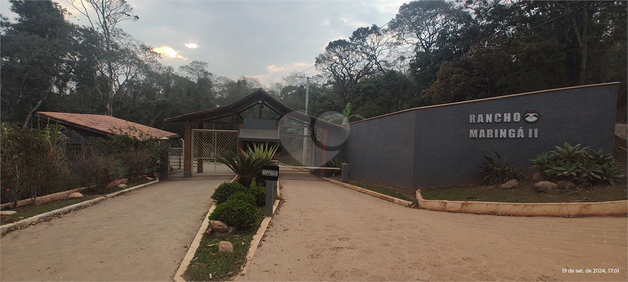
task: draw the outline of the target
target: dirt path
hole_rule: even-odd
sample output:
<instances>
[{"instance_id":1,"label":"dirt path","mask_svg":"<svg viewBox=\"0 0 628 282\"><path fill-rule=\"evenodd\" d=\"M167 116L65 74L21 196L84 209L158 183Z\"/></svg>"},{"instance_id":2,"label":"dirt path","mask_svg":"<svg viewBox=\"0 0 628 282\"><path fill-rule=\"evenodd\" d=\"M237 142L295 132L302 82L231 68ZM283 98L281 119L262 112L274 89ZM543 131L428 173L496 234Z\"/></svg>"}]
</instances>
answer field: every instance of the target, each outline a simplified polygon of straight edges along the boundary
<instances>
[{"instance_id":1,"label":"dirt path","mask_svg":"<svg viewBox=\"0 0 628 282\"><path fill-rule=\"evenodd\" d=\"M285 281L289 280L302 281L342 280L349 281L471 280L491 281L498 280L579 280L627 281L627 217L552 218L546 217L514 217L436 212L401 207L324 181L319 181L308 174L284 173L281 180L285 202L273 220L260 247L252 260L247 274L237 280L262 281L266 280ZM619 273L593 274L562 273L570 270L603 269L607 272L617 269Z\"/></svg>"},{"instance_id":2,"label":"dirt path","mask_svg":"<svg viewBox=\"0 0 628 282\"><path fill-rule=\"evenodd\" d=\"M54 220L12 232L1 239L0 281L30 280L34 281L171 281L176 271L211 204L210 196L219 184L230 180L233 176L196 176L191 178L174 178L103 202L88 208L76 211Z\"/></svg>"}]
</instances>

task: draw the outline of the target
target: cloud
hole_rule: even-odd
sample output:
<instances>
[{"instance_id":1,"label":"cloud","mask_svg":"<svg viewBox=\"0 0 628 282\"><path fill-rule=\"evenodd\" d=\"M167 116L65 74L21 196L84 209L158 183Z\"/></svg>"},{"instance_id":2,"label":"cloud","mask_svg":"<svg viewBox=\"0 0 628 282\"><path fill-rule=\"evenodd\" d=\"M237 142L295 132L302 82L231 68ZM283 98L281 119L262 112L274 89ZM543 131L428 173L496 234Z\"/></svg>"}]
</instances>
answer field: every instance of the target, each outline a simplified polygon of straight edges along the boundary
<instances>
[{"instance_id":1,"label":"cloud","mask_svg":"<svg viewBox=\"0 0 628 282\"><path fill-rule=\"evenodd\" d=\"M278 67L275 65L271 65L267 66L267 71L269 72L265 75L269 75L278 72L286 72L298 67L306 67L314 65L312 63L302 62L296 62L292 64L287 66L282 67Z\"/></svg>"},{"instance_id":2,"label":"cloud","mask_svg":"<svg viewBox=\"0 0 628 282\"><path fill-rule=\"evenodd\" d=\"M188 48L193 49L200 47L197 44L193 43L187 43L184 45Z\"/></svg>"},{"instance_id":3,"label":"cloud","mask_svg":"<svg viewBox=\"0 0 628 282\"><path fill-rule=\"evenodd\" d=\"M166 57L167 58L177 58L185 60L187 60L188 59L179 54L179 52L168 46L160 46L162 47L153 48L153 51L158 53Z\"/></svg>"}]
</instances>

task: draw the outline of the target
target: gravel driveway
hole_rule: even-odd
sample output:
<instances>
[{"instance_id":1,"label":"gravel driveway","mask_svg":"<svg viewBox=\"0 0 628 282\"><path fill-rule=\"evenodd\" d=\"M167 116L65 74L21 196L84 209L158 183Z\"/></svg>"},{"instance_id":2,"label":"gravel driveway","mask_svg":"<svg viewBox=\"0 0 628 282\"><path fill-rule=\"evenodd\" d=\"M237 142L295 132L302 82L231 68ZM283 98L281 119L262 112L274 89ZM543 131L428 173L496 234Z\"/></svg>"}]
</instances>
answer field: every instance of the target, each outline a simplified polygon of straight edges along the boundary
<instances>
[{"instance_id":1,"label":"gravel driveway","mask_svg":"<svg viewBox=\"0 0 628 282\"><path fill-rule=\"evenodd\" d=\"M553 218L549 217L517 217L437 212L403 207L323 181L306 173L283 173L281 177L283 204L271 224L245 275L236 280L261 281L322 281L333 280L356 281L412 281L421 280L468 281L521 280L525 281L556 280L563 281L586 280L627 281L627 218L622 217ZM575 273L588 270L603 271L607 274Z\"/></svg>"},{"instance_id":2,"label":"gravel driveway","mask_svg":"<svg viewBox=\"0 0 628 282\"><path fill-rule=\"evenodd\" d=\"M172 281L176 271L212 202L210 196L220 183L231 180L232 176L196 176L190 178L174 177L170 179L105 201L98 204L66 215L61 218L12 232L1 238L0 281L16 281L20 280L41 281Z\"/></svg>"}]
</instances>

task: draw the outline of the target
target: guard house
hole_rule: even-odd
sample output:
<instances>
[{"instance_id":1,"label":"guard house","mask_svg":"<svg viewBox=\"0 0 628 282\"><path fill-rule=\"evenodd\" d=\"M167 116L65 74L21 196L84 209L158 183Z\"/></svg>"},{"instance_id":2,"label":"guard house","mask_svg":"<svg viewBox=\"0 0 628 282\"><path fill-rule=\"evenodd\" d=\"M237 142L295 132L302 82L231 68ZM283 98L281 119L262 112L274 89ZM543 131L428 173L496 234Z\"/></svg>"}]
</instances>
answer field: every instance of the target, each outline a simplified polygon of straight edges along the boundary
<instances>
[{"instance_id":1,"label":"guard house","mask_svg":"<svg viewBox=\"0 0 628 282\"><path fill-rule=\"evenodd\" d=\"M289 154L305 166L320 166L324 164L341 150L340 145L346 138L344 127L298 112L285 105L266 92L261 89L230 104L211 109L191 113L165 119L169 122L183 122L185 127L184 136L184 177L191 177L193 173L230 173L229 169L225 166L216 162L216 156L230 154L237 154L249 144L257 142L276 143L280 145L279 150L284 154Z\"/></svg>"}]
</instances>

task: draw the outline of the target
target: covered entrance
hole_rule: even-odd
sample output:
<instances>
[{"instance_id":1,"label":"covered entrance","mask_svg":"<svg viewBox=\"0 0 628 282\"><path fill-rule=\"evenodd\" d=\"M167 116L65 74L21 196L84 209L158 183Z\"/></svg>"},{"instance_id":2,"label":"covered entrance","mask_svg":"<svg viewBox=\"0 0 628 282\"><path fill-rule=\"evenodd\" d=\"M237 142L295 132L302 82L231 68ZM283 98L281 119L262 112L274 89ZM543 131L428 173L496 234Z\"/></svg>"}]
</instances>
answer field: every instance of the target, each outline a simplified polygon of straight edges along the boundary
<instances>
[{"instance_id":1,"label":"covered entrance","mask_svg":"<svg viewBox=\"0 0 628 282\"><path fill-rule=\"evenodd\" d=\"M346 138L343 127L293 110L266 92L261 89L228 105L169 118L165 121L174 122L183 122L185 127L183 153L183 171L185 177L190 177L194 174L201 173L231 173L229 168L216 162L216 157L221 155L236 154L248 144L256 142L265 142L280 143L280 153L292 155L296 161L306 166L320 166L326 163L332 154L328 154L328 143L335 143L334 138ZM333 148L337 154L340 150L339 145Z\"/></svg>"}]
</instances>

